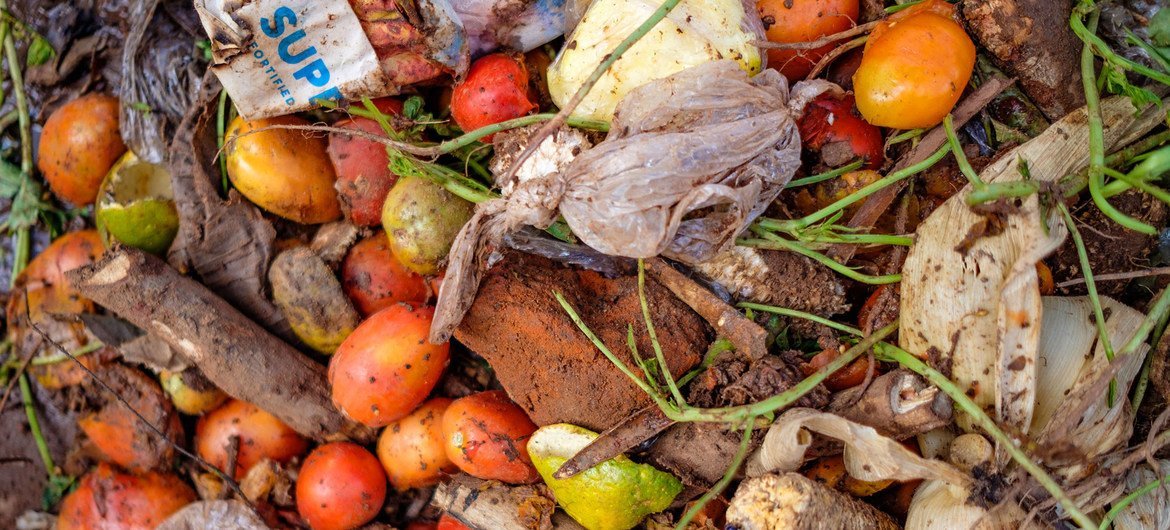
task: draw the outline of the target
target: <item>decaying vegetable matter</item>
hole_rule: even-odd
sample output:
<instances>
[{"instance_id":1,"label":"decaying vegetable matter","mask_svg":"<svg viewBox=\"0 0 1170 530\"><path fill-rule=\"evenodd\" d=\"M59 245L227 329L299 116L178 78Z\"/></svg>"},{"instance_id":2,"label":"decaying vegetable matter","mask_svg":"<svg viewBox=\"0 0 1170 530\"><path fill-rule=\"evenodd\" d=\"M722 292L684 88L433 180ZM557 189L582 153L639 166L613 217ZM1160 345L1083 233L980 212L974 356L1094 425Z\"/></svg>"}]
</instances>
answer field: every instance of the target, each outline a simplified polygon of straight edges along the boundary
<instances>
[{"instance_id":1,"label":"decaying vegetable matter","mask_svg":"<svg viewBox=\"0 0 1170 530\"><path fill-rule=\"evenodd\" d=\"M1136 0L653 0L258 0L240 3L164 0L56 3L0 0L0 221L5 335L0 345L0 480L0 527L17 529L602 530L1170 528L1170 336L1170 134L1164 109L1170 89L1170 7Z\"/></svg>"}]
</instances>

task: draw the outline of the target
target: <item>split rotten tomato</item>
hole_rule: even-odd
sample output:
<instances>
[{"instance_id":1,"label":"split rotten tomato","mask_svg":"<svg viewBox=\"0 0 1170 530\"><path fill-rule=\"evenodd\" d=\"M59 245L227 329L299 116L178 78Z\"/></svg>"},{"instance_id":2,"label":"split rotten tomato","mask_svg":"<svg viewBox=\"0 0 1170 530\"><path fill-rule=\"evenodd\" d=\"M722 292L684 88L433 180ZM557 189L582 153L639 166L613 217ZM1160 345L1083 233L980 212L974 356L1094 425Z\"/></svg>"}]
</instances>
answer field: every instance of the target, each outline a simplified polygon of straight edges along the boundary
<instances>
[{"instance_id":1,"label":"split rotten tomato","mask_svg":"<svg viewBox=\"0 0 1170 530\"><path fill-rule=\"evenodd\" d=\"M370 452L358 445L350 442L333 442L318 447L306 459L300 470L296 486L297 509L313 530L351 530L359 527L376 517L384 502L386 493L386 478L378 461Z\"/></svg>"},{"instance_id":2,"label":"split rotten tomato","mask_svg":"<svg viewBox=\"0 0 1170 530\"><path fill-rule=\"evenodd\" d=\"M524 116L536 108L528 93L529 76L522 58L503 53L494 53L476 60L471 66L464 81L454 87L451 104L451 114L458 125L467 132L489 125ZM492 134L481 139L486 142L491 141Z\"/></svg>"},{"instance_id":3,"label":"split rotten tomato","mask_svg":"<svg viewBox=\"0 0 1170 530\"><path fill-rule=\"evenodd\" d=\"M807 42L848 29L853 26L858 17L859 5L857 0L758 0L757 9L765 28L766 37L770 42L783 43ZM793 81L806 77L817 63L835 45L831 43L818 48L805 50L791 49L768 49L769 65Z\"/></svg>"},{"instance_id":4,"label":"split rotten tomato","mask_svg":"<svg viewBox=\"0 0 1170 530\"><path fill-rule=\"evenodd\" d=\"M202 417L197 423L194 444L199 455L213 465L222 470L227 470L229 450L233 437L238 441L235 466L235 478L242 478L250 468L265 458L284 463L304 453L308 447L308 441L274 416L247 402L233 400Z\"/></svg>"},{"instance_id":5,"label":"split rotten tomato","mask_svg":"<svg viewBox=\"0 0 1170 530\"><path fill-rule=\"evenodd\" d=\"M443 418L443 430L447 455L460 469L475 477L516 484L533 483L540 479L527 451L527 442L537 428L522 409L510 400L503 391L493 390L471 395L454 401L445 412Z\"/></svg>"},{"instance_id":6,"label":"split rotten tomato","mask_svg":"<svg viewBox=\"0 0 1170 530\"><path fill-rule=\"evenodd\" d=\"M877 25L868 39L860 66L854 76L854 89L859 110L869 123L879 126L900 129L926 128L939 124L958 101L973 71L976 50L973 42L956 19L955 7L942 0L929 0L896 13Z\"/></svg>"},{"instance_id":7,"label":"split rotten tomato","mask_svg":"<svg viewBox=\"0 0 1170 530\"><path fill-rule=\"evenodd\" d=\"M176 476L168 474L152 473L133 475L121 472L107 464L100 464L79 480L78 488L63 499L56 527L60 530L153 530L169 516L187 504L196 500L195 492Z\"/></svg>"},{"instance_id":8,"label":"split rotten tomato","mask_svg":"<svg viewBox=\"0 0 1170 530\"><path fill-rule=\"evenodd\" d=\"M802 144L805 148L819 153L822 161L830 167L840 167L859 159L864 161L863 167L867 169L876 169L882 165L884 154L883 138L880 129L862 119L855 103L853 94L846 94L839 97L829 93L824 93L811 101L806 107L804 113L798 123Z\"/></svg>"}]
</instances>

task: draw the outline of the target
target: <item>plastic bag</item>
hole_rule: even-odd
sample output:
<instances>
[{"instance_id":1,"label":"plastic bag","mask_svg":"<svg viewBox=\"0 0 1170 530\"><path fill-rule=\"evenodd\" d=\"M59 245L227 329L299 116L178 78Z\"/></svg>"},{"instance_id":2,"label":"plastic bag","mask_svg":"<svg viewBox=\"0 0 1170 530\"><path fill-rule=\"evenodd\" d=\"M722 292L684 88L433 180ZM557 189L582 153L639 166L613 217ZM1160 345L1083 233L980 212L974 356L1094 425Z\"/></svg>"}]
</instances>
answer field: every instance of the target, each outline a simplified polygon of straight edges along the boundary
<instances>
[{"instance_id":1,"label":"plastic bag","mask_svg":"<svg viewBox=\"0 0 1170 530\"><path fill-rule=\"evenodd\" d=\"M474 299L481 269L504 235L524 226L549 227L559 212L582 242L605 254L643 259L660 254L691 264L709 258L728 245L775 199L800 165L800 142L796 121L807 102L826 90L840 90L824 80L797 84L790 93L786 79L772 69L752 79L732 60L705 63L635 89L619 105L608 138L591 149L566 157L556 143L572 143L565 136L581 133L563 130L542 143L535 155L516 172L516 182L499 182L504 196L481 204L454 242L431 333L431 341L446 341Z\"/></svg>"},{"instance_id":2,"label":"plastic bag","mask_svg":"<svg viewBox=\"0 0 1170 530\"><path fill-rule=\"evenodd\" d=\"M523 52L527 52L553 40L562 34L566 25L566 0L451 0L451 4L465 27L472 55L480 55L502 47Z\"/></svg>"}]
</instances>

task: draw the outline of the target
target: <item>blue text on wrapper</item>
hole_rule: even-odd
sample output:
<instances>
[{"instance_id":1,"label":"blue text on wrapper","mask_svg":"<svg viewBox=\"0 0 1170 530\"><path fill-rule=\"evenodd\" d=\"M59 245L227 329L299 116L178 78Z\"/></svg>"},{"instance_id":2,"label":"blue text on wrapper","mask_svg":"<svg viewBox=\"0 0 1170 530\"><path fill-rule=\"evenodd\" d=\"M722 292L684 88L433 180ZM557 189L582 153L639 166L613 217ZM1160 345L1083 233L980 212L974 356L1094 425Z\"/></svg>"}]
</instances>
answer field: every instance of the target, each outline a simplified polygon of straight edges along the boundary
<instances>
[{"instance_id":1,"label":"blue text on wrapper","mask_svg":"<svg viewBox=\"0 0 1170 530\"><path fill-rule=\"evenodd\" d=\"M261 18L260 23L262 32L271 39L279 39L277 46L278 61L291 66L303 64L293 74L294 79L322 90L310 98L310 102L321 100L340 100L342 96L338 87L330 85L330 71L323 58L319 56L315 47L310 45L297 52L293 53L293 46L306 37L304 29L298 29L284 36L284 32L290 27L295 29L298 21L295 13L290 7L282 6L273 11L273 19ZM280 74L256 41L250 46L254 58L260 61L259 65L269 76L269 80L277 89L287 105L292 106L297 103ZM312 58L312 62L304 62Z\"/></svg>"}]
</instances>

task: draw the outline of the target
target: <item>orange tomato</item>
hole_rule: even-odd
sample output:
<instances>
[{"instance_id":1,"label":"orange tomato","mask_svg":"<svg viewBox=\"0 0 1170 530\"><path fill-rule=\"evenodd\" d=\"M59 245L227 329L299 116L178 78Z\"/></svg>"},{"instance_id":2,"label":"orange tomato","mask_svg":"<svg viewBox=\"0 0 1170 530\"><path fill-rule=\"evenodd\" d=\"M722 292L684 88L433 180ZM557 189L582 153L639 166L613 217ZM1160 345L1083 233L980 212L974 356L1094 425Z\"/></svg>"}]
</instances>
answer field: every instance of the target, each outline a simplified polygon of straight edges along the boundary
<instances>
[{"instance_id":1,"label":"orange tomato","mask_svg":"<svg viewBox=\"0 0 1170 530\"><path fill-rule=\"evenodd\" d=\"M251 467L265 458L284 463L308 450L308 442L296 432L274 416L247 402L233 400L200 418L197 424L194 442L197 453L211 464L226 471L228 460L227 450L234 435L239 441L236 461L235 478L241 479Z\"/></svg>"},{"instance_id":2,"label":"orange tomato","mask_svg":"<svg viewBox=\"0 0 1170 530\"><path fill-rule=\"evenodd\" d=\"M399 303L422 304L428 300L430 294L425 278L405 268L392 253L386 234L379 231L372 236L363 240L350 249L342 264L341 275L343 289L356 308L364 317Z\"/></svg>"},{"instance_id":3,"label":"orange tomato","mask_svg":"<svg viewBox=\"0 0 1170 530\"><path fill-rule=\"evenodd\" d=\"M530 460L526 447L528 440L537 427L522 409L510 400L504 392L496 390L478 393L454 401L443 415L443 431L447 456L462 470L475 477L515 484L532 483L538 481L540 477Z\"/></svg>"},{"instance_id":4,"label":"orange tomato","mask_svg":"<svg viewBox=\"0 0 1170 530\"><path fill-rule=\"evenodd\" d=\"M407 415L425 400L440 378L449 360L449 344L433 345L427 341L434 310L429 307L413 308L403 305L394 305L372 315L345 339L331 359L328 375L334 404L351 419L372 427L382 427Z\"/></svg>"},{"instance_id":5,"label":"orange tomato","mask_svg":"<svg viewBox=\"0 0 1170 530\"><path fill-rule=\"evenodd\" d=\"M78 206L84 206L94 203L101 183L113 164L127 151L119 133L119 102L115 97L98 94L91 94L73 100L61 106L47 119L39 140L37 166L55 195Z\"/></svg>"},{"instance_id":6,"label":"orange tomato","mask_svg":"<svg viewBox=\"0 0 1170 530\"><path fill-rule=\"evenodd\" d=\"M975 45L956 19L954 7L942 0L928 0L923 3L892 15L876 27L868 39L860 66L854 76L854 88L857 106L865 119L874 125L899 129L927 128L939 124L956 104L969 80L975 63Z\"/></svg>"},{"instance_id":7,"label":"orange tomato","mask_svg":"<svg viewBox=\"0 0 1170 530\"><path fill-rule=\"evenodd\" d=\"M864 382L868 370L869 362L867 356L861 356L841 369L827 377L824 381L824 385L830 390L834 392L854 387ZM831 362L839 356L840 352L835 349L826 349L812 358L809 362L801 366L806 376L810 375ZM881 373L875 366L875 376Z\"/></svg>"},{"instance_id":8,"label":"orange tomato","mask_svg":"<svg viewBox=\"0 0 1170 530\"><path fill-rule=\"evenodd\" d=\"M859 14L859 2L855 0L758 0L757 9L764 25L767 39L771 42L785 43L808 42L852 27ZM809 50L788 50L768 49L769 66L793 81L806 77L818 61L836 45L831 43L822 47Z\"/></svg>"},{"instance_id":9,"label":"orange tomato","mask_svg":"<svg viewBox=\"0 0 1170 530\"><path fill-rule=\"evenodd\" d=\"M108 464L100 464L81 479L76 490L65 497L61 505L57 526L58 530L152 530L169 516L184 506L196 500L195 492L177 477L169 474L148 473L140 475L131 475L120 472Z\"/></svg>"},{"instance_id":10,"label":"orange tomato","mask_svg":"<svg viewBox=\"0 0 1170 530\"><path fill-rule=\"evenodd\" d=\"M297 116L290 115L247 122L238 117L227 127L224 154L228 176L235 188L249 200L261 208L278 216L301 224L319 224L340 218L342 214L335 185L336 176L327 151L327 142L324 138L312 137L299 130L268 128L274 126L309 126L310 122Z\"/></svg>"},{"instance_id":11,"label":"orange tomato","mask_svg":"<svg viewBox=\"0 0 1170 530\"><path fill-rule=\"evenodd\" d=\"M1045 296L1052 295L1055 291L1055 283L1051 269L1043 262L1036 262L1036 268L1040 294Z\"/></svg>"},{"instance_id":12,"label":"orange tomato","mask_svg":"<svg viewBox=\"0 0 1170 530\"><path fill-rule=\"evenodd\" d=\"M370 452L358 445L350 442L333 442L318 447L307 457L300 470L296 485L296 499L298 511L307 521L313 530L353 530L374 519L382 508L386 494L386 478L378 461Z\"/></svg>"},{"instance_id":13,"label":"orange tomato","mask_svg":"<svg viewBox=\"0 0 1170 530\"><path fill-rule=\"evenodd\" d=\"M444 475L455 472L459 469L447 457L443 444L442 417L452 400L447 398L432 398L409 415L388 425L380 435L377 446L377 455L392 485L399 491L437 484Z\"/></svg>"},{"instance_id":14,"label":"orange tomato","mask_svg":"<svg viewBox=\"0 0 1170 530\"><path fill-rule=\"evenodd\" d=\"M439 520L437 526L436 530L471 530L470 528L458 520L448 514L444 513Z\"/></svg>"}]
</instances>

